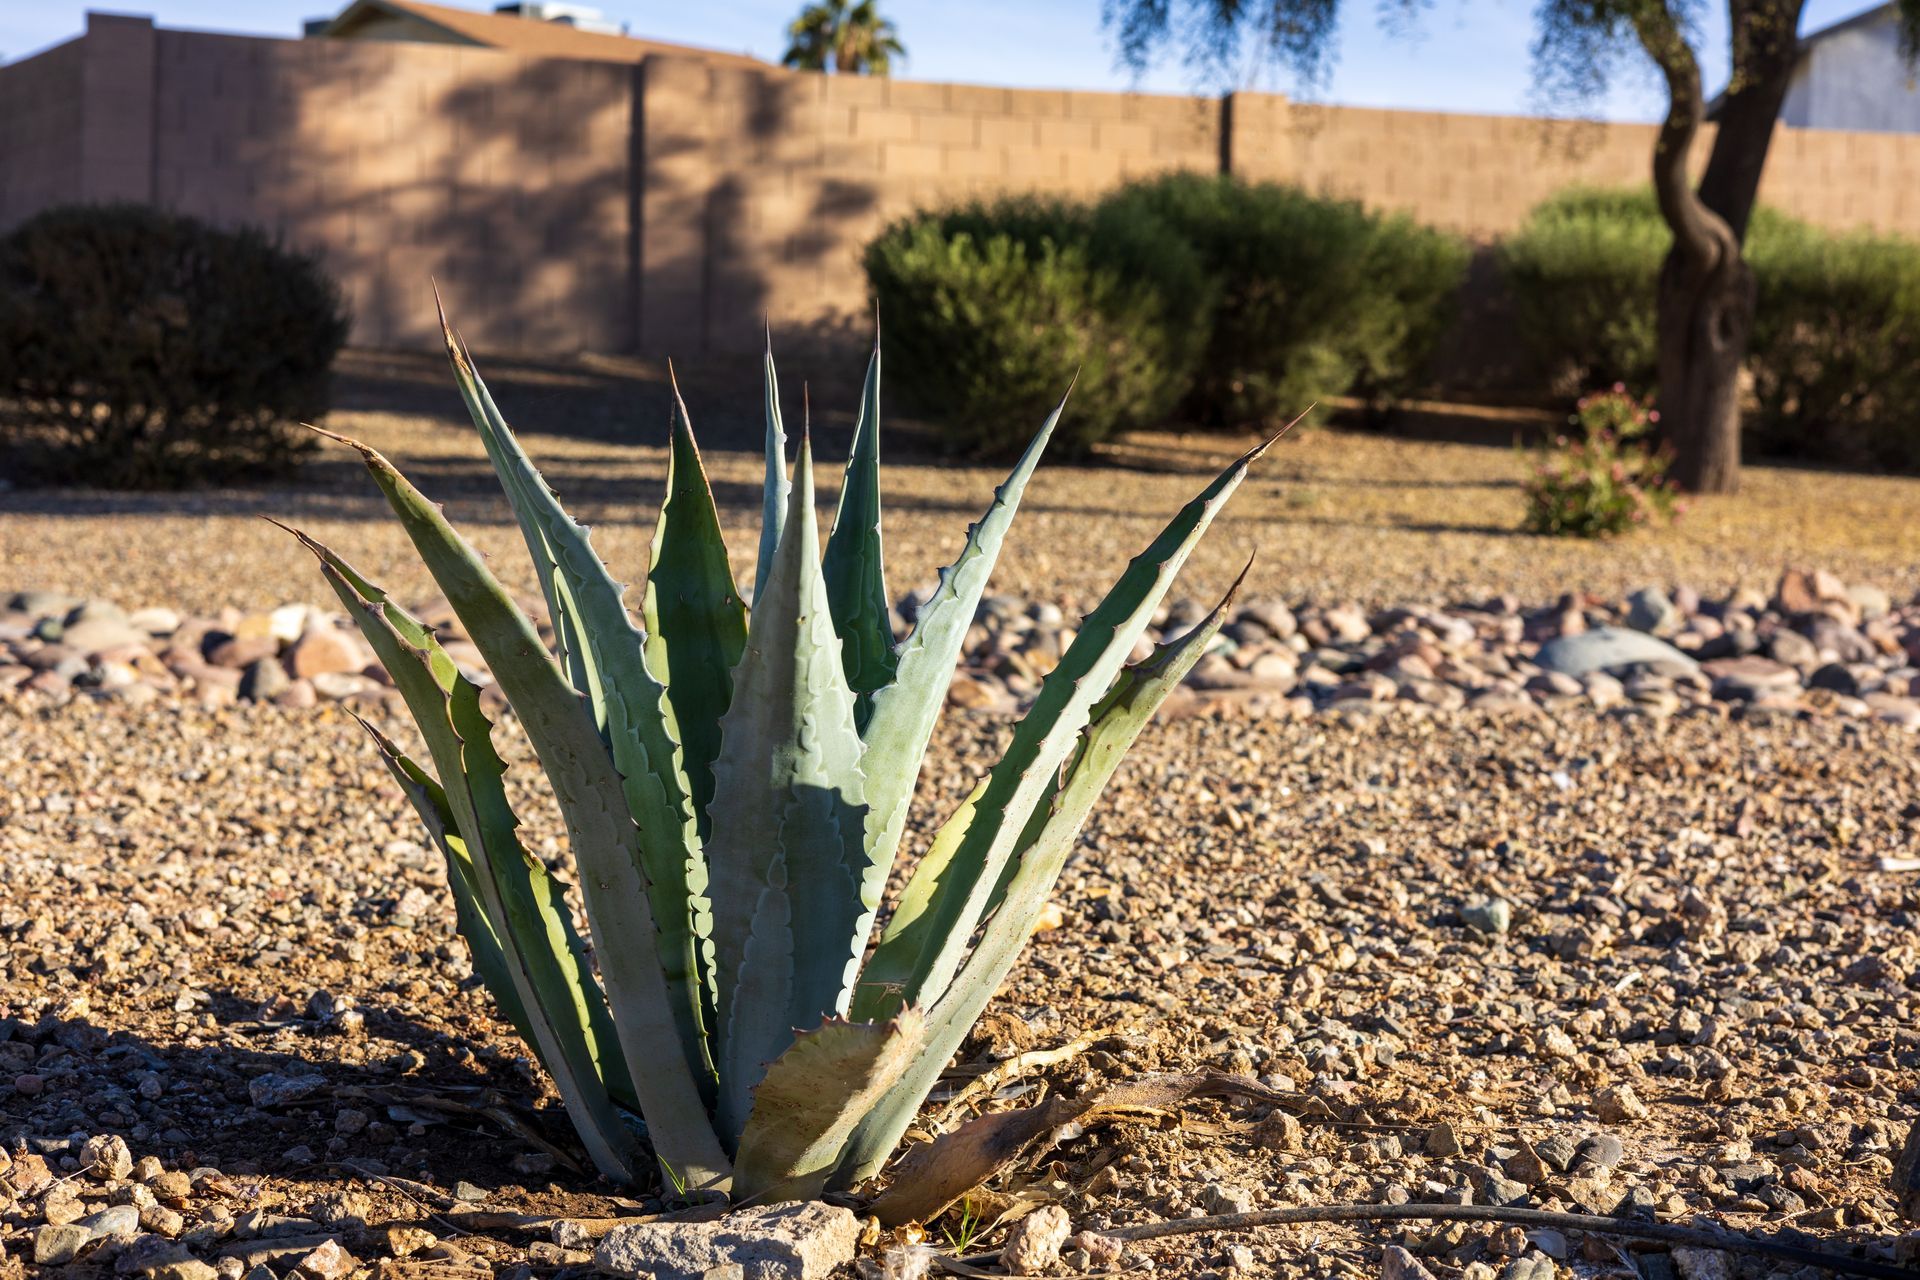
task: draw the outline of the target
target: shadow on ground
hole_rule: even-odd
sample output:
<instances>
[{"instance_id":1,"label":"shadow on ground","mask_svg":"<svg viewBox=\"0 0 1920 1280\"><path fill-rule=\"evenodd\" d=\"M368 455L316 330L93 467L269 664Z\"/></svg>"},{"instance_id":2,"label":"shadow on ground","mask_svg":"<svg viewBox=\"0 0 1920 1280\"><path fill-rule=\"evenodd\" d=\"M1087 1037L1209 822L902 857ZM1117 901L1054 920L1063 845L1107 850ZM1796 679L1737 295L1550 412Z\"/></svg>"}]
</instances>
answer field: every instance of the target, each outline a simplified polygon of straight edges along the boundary
<instances>
[{"instance_id":1,"label":"shadow on ground","mask_svg":"<svg viewBox=\"0 0 1920 1280\"><path fill-rule=\"evenodd\" d=\"M237 1177L267 1174L318 1184L358 1176L341 1167L344 1160L448 1185L460 1178L488 1191L553 1180L583 1192L597 1183L560 1107L532 1105L537 1089L520 1061L484 1043L436 1031L383 1007L366 1010L366 1060L351 1062L343 1035L316 1018L264 1014L255 1003L218 990L193 1016L210 1015L219 1024L173 1040L158 1040L87 1018L47 1018L15 1030L17 1044L34 1046L45 1092L12 1100L0 1135L51 1156L65 1153L68 1135L120 1132L139 1153L158 1148ZM561 1165L535 1178L512 1168L514 1157L540 1152L540 1143L567 1153L584 1171L571 1173ZM256 1102L250 1089L265 1076L304 1082L285 1099Z\"/></svg>"}]
</instances>

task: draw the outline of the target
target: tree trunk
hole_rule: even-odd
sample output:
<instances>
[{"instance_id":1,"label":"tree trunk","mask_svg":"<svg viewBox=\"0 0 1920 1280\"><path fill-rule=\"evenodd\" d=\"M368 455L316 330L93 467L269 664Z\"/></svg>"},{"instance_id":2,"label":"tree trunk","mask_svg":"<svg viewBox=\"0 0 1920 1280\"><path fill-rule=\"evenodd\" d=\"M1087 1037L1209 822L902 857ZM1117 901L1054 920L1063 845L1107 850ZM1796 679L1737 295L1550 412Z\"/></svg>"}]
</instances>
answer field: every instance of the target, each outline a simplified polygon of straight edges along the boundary
<instances>
[{"instance_id":1,"label":"tree trunk","mask_svg":"<svg viewBox=\"0 0 1920 1280\"><path fill-rule=\"evenodd\" d=\"M1718 107L1718 129L1698 191L1703 202L1727 222L1739 242L1743 243L1784 100L1799 56L1797 29L1805 0L1729 0L1733 74Z\"/></svg>"},{"instance_id":2,"label":"tree trunk","mask_svg":"<svg viewBox=\"0 0 1920 1280\"><path fill-rule=\"evenodd\" d=\"M1742 255L1740 238L1726 218L1707 205L1692 184L1687 163L1706 110L1698 63L1667 0L1638 7L1633 18L1637 36L1668 82L1669 106L1659 132L1652 166L1656 200L1674 239L1658 283L1659 402L1663 433L1675 450L1674 480L1691 492L1730 493L1738 488L1740 428L1739 377L1752 327L1755 299L1753 276Z\"/></svg>"},{"instance_id":3,"label":"tree trunk","mask_svg":"<svg viewBox=\"0 0 1920 1280\"><path fill-rule=\"evenodd\" d=\"M1797 27L1804 0L1729 0L1734 70L1721 106L1720 127L1698 191L1688 175L1688 158L1705 113L1698 63L1668 0L1655 0L1634 12L1636 34L1667 80L1670 102L1656 148L1652 172L1662 215L1675 237L1658 282L1658 361L1663 432L1676 453L1672 477L1686 490L1701 493L1731 493L1738 488L1740 457L1740 375L1752 330L1756 300L1754 276L1743 255L1743 243L1778 116L1798 56Z\"/></svg>"},{"instance_id":4,"label":"tree trunk","mask_svg":"<svg viewBox=\"0 0 1920 1280\"><path fill-rule=\"evenodd\" d=\"M1740 460L1740 373L1753 323L1756 296L1753 272L1736 248L1704 262L1676 242L1663 265L1658 286L1658 369L1663 429L1676 454L1671 476L1683 488L1694 493L1732 493L1738 488Z\"/></svg>"}]
</instances>

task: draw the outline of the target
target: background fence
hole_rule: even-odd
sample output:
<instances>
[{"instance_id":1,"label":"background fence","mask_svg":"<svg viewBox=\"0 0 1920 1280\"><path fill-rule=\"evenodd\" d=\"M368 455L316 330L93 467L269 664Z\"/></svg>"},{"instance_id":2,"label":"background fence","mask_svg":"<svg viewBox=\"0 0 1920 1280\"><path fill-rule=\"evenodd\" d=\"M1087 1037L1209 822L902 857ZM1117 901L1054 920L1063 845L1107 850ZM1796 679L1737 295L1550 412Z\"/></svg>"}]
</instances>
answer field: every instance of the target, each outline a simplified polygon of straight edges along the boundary
<instances>
[{"instance_id":1,"label":"background fence","mask_svg":"<svg viewBox=\"0 0 1920 1280\"><path fill-rule=\"evenodd\" d=\"M530 353L757 350L766 319L782 334L831 337L865 321L860 248L883 223L924 203L1014 191L1092 195L1128 178L1171 169L1227 172L1354 198L1485 240L1515 227L1537 201L1571 183L1636 183L1649 172L1653 127L1328 107L1254 93L1215 98L1025 90L810 74L656 54L637 65L559 60L443 45L251 38L158 29L144 18L91 14L83 37L0 70L0 230L56 202L117 199L149 201L224 223L255 223L319 254L350 295L358 345L411 347L434 341L430 281L437 281L476 348ZM1762 198L1817 224L1920 234L1920 136L1780 129Z\"/></svg>"}]
</instances>

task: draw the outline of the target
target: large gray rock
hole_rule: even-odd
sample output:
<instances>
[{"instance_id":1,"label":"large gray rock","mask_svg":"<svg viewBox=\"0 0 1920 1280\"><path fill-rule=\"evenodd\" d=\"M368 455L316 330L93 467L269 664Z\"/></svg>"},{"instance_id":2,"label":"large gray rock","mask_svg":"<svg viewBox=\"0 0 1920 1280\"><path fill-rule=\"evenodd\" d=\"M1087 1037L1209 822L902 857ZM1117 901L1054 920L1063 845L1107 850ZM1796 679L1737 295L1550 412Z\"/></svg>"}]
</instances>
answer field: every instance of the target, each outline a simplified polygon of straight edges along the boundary
<instances>
[{"instance_id":1,"label":"large gray rock","mask_svg":"<svg viewBox=\"0 0 1920 1280\"><path fill-rule=\"evenodd\" d=\"M315 1073L296 1075L284 1075L269 1072L257 1077L249 1082L249 1097L256 1107L279 1107L301 1101L327 1085L326 1076Z\"/></svg>"},{"instance_id":2,"label":"large gray rock","mask_svg":"<svg viewBox=\"0 0 1920 1280\"><path fill-rule=\"evenodd\" d=\"M63 1224L45 1224L38 1227L33 1234L33 1260L37 1266L58 1266L74 1261L94 1237L88 1228L77 1223Z\"/></svg>"},{"instance_id":3,"label":"large gray rock","mask_svg":"<svg viewBox=\"0 0 1920 1280\"><path fill-rule=\"evenodd\" d=\"M1628 626L1639 631L1658 636L1666 636L1678 631L1683 621L1683 615L1665 592L1659 588L1649 586L1633 592L1629 598Z\"/></svg>"},{"instance_id":4,"label":"large gray rock","mask_svg":"<svg viewBox=\"0 0 1920 1280\"><path fill-rule=\"evenodd\" d=\"M852 1260L859 1234L859 1221L850 1210L817 1202L793 1202L745 1209L715 1220L683 1223L655 1222L616 1228L604 1237L593 1255L598 1271L639 1280L697 1280L716 1268L738 1266L743 1280L824 1280L837 1267Z\"/></svg>"},{"instance_id":5,"label":"large gray rock","mask_svg":"<svg viewBox=\"0 0 1920 1280\"><path fill-rule=\"evenodd\" d=\"M1536 662L1547 670L1577 676L1598 670L1610 670L1642 664L1670 664L1687 672L1698 669L1695 661L1671 645L1643 632L1615 627L1604 627L1576 635L1560 636L1541 645Z\"/></svg>"},{"instance_id":6,"label":"large gray rock","mask_svg":"<svg viewBox=\"0 0 1920 1280\"><path fill-rule=\"evenodd\" d=\"M87 1228L93 1240L110 1239L125 1241L133 1239L139 1230L139 1209L130 1203L112 1206L81 1218L74 1224Z\"/></svg>"}]
</instances>

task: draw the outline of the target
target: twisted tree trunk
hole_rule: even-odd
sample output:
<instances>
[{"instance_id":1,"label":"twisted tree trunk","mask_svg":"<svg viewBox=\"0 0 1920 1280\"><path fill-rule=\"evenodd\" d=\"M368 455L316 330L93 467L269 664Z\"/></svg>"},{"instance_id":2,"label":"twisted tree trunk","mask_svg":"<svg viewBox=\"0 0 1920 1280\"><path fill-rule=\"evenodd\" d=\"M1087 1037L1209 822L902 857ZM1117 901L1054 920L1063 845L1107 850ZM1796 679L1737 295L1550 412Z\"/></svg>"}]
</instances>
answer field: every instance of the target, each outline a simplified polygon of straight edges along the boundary
<instances>
[{"instance_id":1,"label":"twisted tree trunk","mask_svg":"<svg viewBox=\"0 0 1920 1280\"><path fill-rule=\"evenodd\" d=\"M1663 265L1658 284L1659 402L1665 434L1675 453L1672 475L1681 487L1695 493L1732 493L1738 488L1740 464L1740 375L1752 329L1756 298L1755 280L1729 231L1702 244L1676 240Z\"/></svg>"},{"instance_id":2,"label":"twisted tree trunk","mask_svg":"<svg viewBox=\"0 0 1920 1280\"><path fill-rule=\"evenodd\" d=\"M1658 370L1663 431L1675 450L1674 478L1683 488L1700 493L1731 493L1738 488L1740 461L1740 375L1753 327L1757 288L1741 249L1773 133L1797 55L1797 25L1803 0L1730 0L1733 40L1733 74L1723 102L1721 126L1699 191L1690 182L1687 163L1706 111L1698 63L1667 0L1653 0L1635 10L1634 25L1642 44L1661 70L1669 88L1669 108L1659 134L1653 164L1654 184L1661 212L1675 238L1657 282Z\"/></svg>"}]
</instances>

